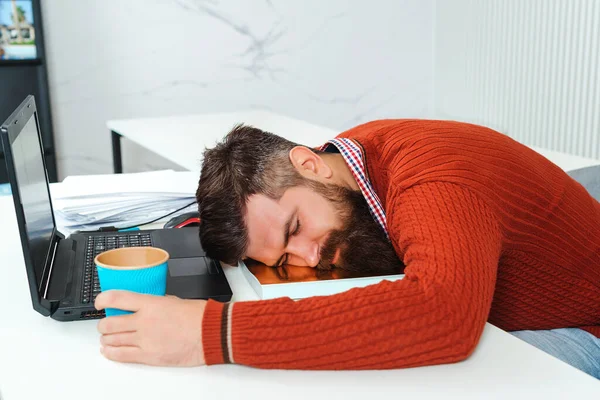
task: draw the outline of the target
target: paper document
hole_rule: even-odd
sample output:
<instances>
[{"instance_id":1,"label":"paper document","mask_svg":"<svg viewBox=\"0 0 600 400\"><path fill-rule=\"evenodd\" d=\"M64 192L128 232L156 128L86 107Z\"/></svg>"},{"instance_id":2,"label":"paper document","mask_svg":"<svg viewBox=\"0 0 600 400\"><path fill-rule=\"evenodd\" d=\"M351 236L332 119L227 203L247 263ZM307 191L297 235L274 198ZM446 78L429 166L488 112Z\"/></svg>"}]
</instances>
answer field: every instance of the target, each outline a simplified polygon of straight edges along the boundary
<instances>
[{"instance_id":1,"label":"paper document","mask_svg":"<svg viewBox=\"0 0 600 400\"><path fill-rule=\"evenodd\" d=\"M199 178L196 172L164 170L140 173L76 176L67 177L61 184L51 184L51 192L57 225L66 233L78 230L96 230L103 226L113 226L120 228L146 223L183 207L185 208L169 216L170 218L181 213L198 210L195 203L195 194Z\"/></svg>"}]
</instances>

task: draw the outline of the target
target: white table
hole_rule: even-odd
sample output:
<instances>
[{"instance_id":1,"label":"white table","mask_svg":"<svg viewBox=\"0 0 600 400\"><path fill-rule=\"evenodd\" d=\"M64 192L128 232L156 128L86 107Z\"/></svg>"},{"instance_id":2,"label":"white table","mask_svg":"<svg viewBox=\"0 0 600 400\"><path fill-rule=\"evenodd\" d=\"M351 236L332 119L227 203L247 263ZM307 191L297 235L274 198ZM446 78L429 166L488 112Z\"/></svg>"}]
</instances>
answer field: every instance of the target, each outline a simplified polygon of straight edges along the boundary
<instances>
[{"instance_id":1,"label":"white table","mask_svg":"<svg viewBox=\"0 0 600 400\"><path fill-rule=\"evenodd\" d=\"M121 172L122 168L121 160L120 137L124 137L188 170L195 171L200 171L200 160L204 146L211 147L219 141L238 123L244 123L285 137L295 142L310 146L317 146L324 143L324 139L331 138L335 135L335 131L299 120L265 111L249 111L245 112L175 116L169 117L107 121L107 126L112 133L113 151L113 161L115 172Z\"/></svg>"},{"instance_id":2,"label":"white table","mask_svg":"<svg viewBox=\"0 0 600 400\"><path fill-rule=\"evenodd\" d=\"M0 218L2 222L0 256L0 305L3 321L0 325L0 397L4 400L61 399L109 400L133 397L146 400L178 398L219 399L300 399L365 398L372 397L385 399L410 398L430 399L437 398L476 399L538 398L549 399L576 398L600 393L600 381L593 378L487 323L476 350L470 358L460 363L419 368L377 371L307 371L263 370L235 365L225 365L191 368L162 368L116 363L106 360L99 352L99 335L96 330L97 321L59 322L38 314L32 309L12 201L9 196L0 197ZM225 271L237 301L255 298L235 268L226 267Z\"/></svg>"},{"instance_id":3,"label":"white table","mask_svg":"<svg viewBox=\"0 0 600 400\"><path fill-rule=\"evenodd\" d=\"M439 398L476 399L537 398L552 399L573 398L600 393L600 382L497 328L487 323L476 350L468 360L460 363L419 368L378 371L328 371L324 372L263 370L234 365L188 368L162 368L116 363L107 360L99 354L99 336L96 330L97 321L59 322L38 315L32 307L11 197L0 197L0 220L2 224L0 235L0 307L4 318L0 326L0 397L4 400L37 399L119 399L133 396L144 399L187 398L214 399L326 399L351 397L356 398ZM198 170L199 149L218 140L237 122L247 122L309 145L318 145L334 133L330 130L267 113L247 113L132 121L112 121L108 125L124 136L191 170ZM236 268L225 267L225 272L234 293L233 301L248 300L257 298ZM564 167L577 168L591 162L566 156L558 160ZM188 145L182 147L180 139L185 139Z\"/></svg>"},{"instance_id":4,"label":"white table","mask_svg":"<svg viewBox=\"0 0 600 400\"><path fill-rule=\"evenodd\" d=\"M122 172L120 139L124 137L182 167L191 171L200 171L202 150L206 147L211 147L220 140L238 123L244 123L284 137L294 142L313 147L323 144L329 139L341 132L315 125L299 120L265 111L247 111L243 112L176 116L155 118L115 120L107 121L107 126L112 133L114 164L115 172ZM600 163L600 160L581 157L535 147L531 147L565 170L576 169Z\"/></svg>"}]
</instances>

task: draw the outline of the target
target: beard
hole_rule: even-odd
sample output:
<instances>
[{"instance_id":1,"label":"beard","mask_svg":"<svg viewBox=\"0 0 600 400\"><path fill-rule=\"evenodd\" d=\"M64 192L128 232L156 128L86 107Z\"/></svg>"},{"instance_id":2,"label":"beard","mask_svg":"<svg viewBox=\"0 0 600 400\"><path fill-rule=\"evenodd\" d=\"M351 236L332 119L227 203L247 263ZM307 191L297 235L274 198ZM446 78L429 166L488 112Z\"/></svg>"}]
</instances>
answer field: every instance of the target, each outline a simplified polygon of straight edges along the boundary
<instances>
[{"instance_id":1,"label":"beard","mask_svg":"<svg viewBox=\"0 0 600 400\"><path fill-rule=\"evenodd\" d=\"M326 185L319 182L311 181L309 185L328 200L332 202L342 222L342 227L331 232L321 249L320 260L317 266L319 270L327 271L338 268L355 275L382 275L403 273L405 265L398 257L395 250L382 228L375 220L370 211L366 201L361 192L335 185ZM332 263L338 248L340 252L335 264Z\"/></svg>"}]
</instances>

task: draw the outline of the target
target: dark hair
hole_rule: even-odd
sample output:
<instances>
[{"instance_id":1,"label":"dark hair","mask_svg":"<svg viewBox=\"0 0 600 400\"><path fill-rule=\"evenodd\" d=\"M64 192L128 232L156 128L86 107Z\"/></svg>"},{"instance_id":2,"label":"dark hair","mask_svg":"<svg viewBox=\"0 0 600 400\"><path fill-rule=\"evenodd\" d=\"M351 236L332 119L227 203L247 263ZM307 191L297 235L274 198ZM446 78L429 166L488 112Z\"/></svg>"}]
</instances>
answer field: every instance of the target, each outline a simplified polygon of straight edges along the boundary
<instances>
[{"instance_id":1,"label":"dark hair","mask_svg":"<svg viewBox=\"0 0 600 400\"><path fill-rule=\"evenodd\" d=\"M252 194L263 194L278 201L287 188L303 184L304 178L296 171L289 158L289 153L297 144L281 137L254 127L241 124L234 127L219 144L204 152L198 188L196 194L200 216L200 239L203 247L209 257L234 265L244 257L248 244L248 234L245 222L246 202Z\"/></svg>"}]
</instances>

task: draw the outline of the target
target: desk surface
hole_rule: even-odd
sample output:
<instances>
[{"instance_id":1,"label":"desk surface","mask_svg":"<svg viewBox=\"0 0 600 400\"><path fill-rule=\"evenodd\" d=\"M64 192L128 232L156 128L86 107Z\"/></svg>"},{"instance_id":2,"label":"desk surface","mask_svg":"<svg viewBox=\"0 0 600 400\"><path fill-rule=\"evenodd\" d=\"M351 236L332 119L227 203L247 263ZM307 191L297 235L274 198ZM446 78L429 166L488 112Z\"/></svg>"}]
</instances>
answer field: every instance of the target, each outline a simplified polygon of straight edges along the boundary
<instances>
[{"instance_id":1,"label":"desk surface","mask_svg":"<svg viewBox=\"0 0 600 400\"><path fill-rule=\"evenodd\" d=\"M117 120L107 121L107 127L143 147L188 170L195 171L200 171L201 156L204 147L211 147L223 138L226 133L236 124L243 123L277 134L297 143L309 146L319 146L340 132L335 130L311 124L307 122L265 111L248 111L244 112L175 116L155 118ZM598 164L600 160L585 158L531 146L532 148L551 160L560 167L566 170L576 169Z\"/></svg>"},{"instance_id":2,"label":"desk surface","mask_svg":"<svg viewBox=\"0 0 600 400\"><path fill-rule=\"evenodd\" d=\"M235 365L225 365L191 368L162 368L116 363L106 360L99 352L99 335L96 330L97 321L58 322L37 314L31 305L12 200L9 196L0 197L0 218L2 222L0 256L0 303L4 322L0 326L0 396L3 400L58 399L110 400L134 396L143 400L172 398L229 399L328 399L351 395L355 398L396 398L400 396L427 398L493 399L520 398L575 398L600 392L600 381L589 376L489 324L485 328L477 349L469 359L460 363L419 368L377 371L305 371L263 370ZM238 300L252 299L251 293L246 291L236 268L227 267L226 272Z\"/></svg>"}]
</instances>

